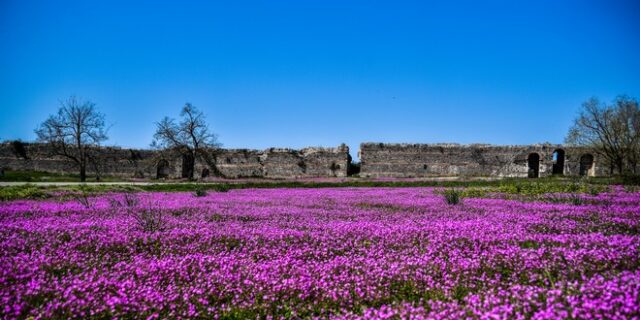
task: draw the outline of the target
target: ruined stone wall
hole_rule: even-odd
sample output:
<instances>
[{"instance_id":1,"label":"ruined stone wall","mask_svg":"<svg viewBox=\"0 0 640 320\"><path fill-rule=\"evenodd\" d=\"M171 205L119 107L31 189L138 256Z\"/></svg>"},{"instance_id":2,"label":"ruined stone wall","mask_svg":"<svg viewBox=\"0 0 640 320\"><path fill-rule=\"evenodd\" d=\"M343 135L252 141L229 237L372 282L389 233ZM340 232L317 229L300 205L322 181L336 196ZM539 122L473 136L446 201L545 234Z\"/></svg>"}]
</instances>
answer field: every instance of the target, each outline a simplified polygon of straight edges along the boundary
<instances>
[{"instance_id":1,"label":"ruined stone wall","mask_svg":"<svg viewBox=\"0 0 640 320\"><path fill-rule=\"evenodd\" d=\"M272 148L261 151L244 149L219 149L211 152L213 163L205 163L201 160L197 165L197 171L202 176L203 170L207 169L212 176L214 174L213 169L218 170L220 176L228 178L245 178L249 177L266 178L325 177L346 177L349 160L349 149L345 145L335 148L306 148L299 150L280 148Z\"/></svg>"},{"instance_id":2,"label":"ruined stone wall","mask_svg":"<svg viewBox=\"0 0 640 320\"><path fill-rule=\"evenodd\" d=\"M37 171L56 173L66 173L77 174L79 170L75 163L62 156L53 155L50 149L47 145L34 143L14 143L8 142L0 144L0 166L8 170ZM99 160L95 162L98 166L88 165L87 172L90 175L95 175L98 170L102 176L138 177L147 177L155 175L155 161L156 152L148 150L125 149L114 147L102 147L96 154Z\"/></svg>"},{"instance_id":3,"label":"ruined stone wall","mask_svg":"<svg viewBox=\"0 0 640 320\"><path fill-rule=\"evenodd\" d=\"M361 171L359 176L368 177L426 177L459 176L514 177L527 177L536 173L531 170L537 167L530 164L531 156L538 155L537 176L542 177L553 174L554 163L553 154L555 150L564 151L564 164L562 168L562 175L577 175L600 176L607 175L609 171L602 165L603 161L594 154L583 148L567 147L560 145L498 146L492 145L426 144L399 144L363 143L360 147ZM585 155L593 156L591 169L587 170L584 164L581 172L580 158Z\"/></svg>"},{"instance_id":4,"label":"ruined stone wall","mask_svg":"<svg viewBox=\"0 0 640 320\"><path fill-rule=\"evenodd\" d=\"M504 177L548 176L554 173L553 153L557 150L564 152L564 162L561 169L562 174L570 176L607 176L610 170L598 156L587 149L548 144L523 146L470 145L448 144L397 144L363 143L360 148L361 168L360 177L424 177L469 176ZM223 149L207 150L207 157L195 160L195 178L221 177L226 178L270 178L274 179L308 177L346 177L350 159L348 146L342 145L336 148L305 148L300 150L277 148L262 150L238 149ZM182 178L183 159L177 153L109 147L103 147L96 153L99 160L97 168L90 165L87 170L90 176L99 171L102 176L116 176L124 178ZM38 171L77 174L78 169L71 161L59 156L53 156L47 145L32 143L7 143L0 144L0 167L9 170ZM589 166L580 163L589 154L592 158ZM539 159L532 168L531 155L537 155Z\"/></svg>"},{"instance_id":5,"label":"ruined stone wall","mask_svg":"<svg viewBox=\"0 0 640 320\"><path fill-rule=\"evenodd\" d=\"M265 150L233 149L225 149L207 150L208 157L196 160L195 173L196 178L209 177L238 178L254 177L259 178L329 177L346 177L349 160L349 148L344 145L336 148L307 148L299 150L273 148ZM96 153L98 167L87 166L87 175L95 175L97 170L103 176L116 176L126 178L181 178L183 159L175 153L146 150L111 147L101 147ZM19 143L5 142L0 145L0 168L7 170L38 171L76 174L78 169L73 162L63 157L53 155L47 145L32 143Z\"/></svg>"}]
</instances>

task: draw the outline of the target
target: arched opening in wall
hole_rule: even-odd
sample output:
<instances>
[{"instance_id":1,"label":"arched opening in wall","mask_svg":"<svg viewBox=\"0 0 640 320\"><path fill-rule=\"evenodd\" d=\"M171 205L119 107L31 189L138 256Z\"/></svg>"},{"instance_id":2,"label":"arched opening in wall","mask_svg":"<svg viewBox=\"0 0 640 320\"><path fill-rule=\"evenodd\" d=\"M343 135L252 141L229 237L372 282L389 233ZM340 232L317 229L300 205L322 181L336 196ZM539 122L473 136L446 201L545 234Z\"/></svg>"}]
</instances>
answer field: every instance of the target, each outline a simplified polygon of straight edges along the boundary
<instances>
[{"instance_id":1,"label":"arched opening in wall","mask_svg":"<svg viewBox=\"0 0 640 320\"><path fill-rule=\"evenodd\" d=\"M170 173L170 170L168 161L164 160L160 160L157 165L157 170L156 177L157 179L161 179L169 177Z\"/></svg>"},{"instance_id":2,"label":"arched opening in wall","mask_svg":"<svg viewBox=\"0 0 640 320\"><path fill-rule=\"evenodd\" d=\"M553 163L552 174L555 175L563 175L564 173L565 155L565 151L562 149L557 149L553 152L552 159Z\"/></svg>"},{"instance_id":3,"label":"arched opening in wall","mask_svg":"<svg viewBox=\"0 0 640 320\"><path fill-rule=\"evenodd\" d=\"M582 176L593 176L593 167L594 159L593 155L589 154L585 154L580 157L580 164L579 175Z\"/></svg>"},{"instance_id":4,"label":"arched opening in wall","mask_svg":"<svg viewBox=\"0 0 640 320\"><path fill-rule=\"evenodd\" d=\"M531 178L538 178L539 176L539 168L540 158L539 154L535 153L531 153L528 157L528 177Z\"/></svg>"},{"instance_id":5,"label":"arched opening in wall","mask_svg":"<svg viewBox=\"0 0 640 320\"><path fill-rule=\"evenodd\" d=\"M207 168L203 168L202 172L201 173L201 177L204 178L209 177L210 175L210 170Z\"/></svg>"},{"instance_id":6,"label":"arched opening in wall","mask_svg":"<svg viewBox=\"0 0 640 320\"><path fill-rule=\"evenodd\" d=\"M299 160L297 164L300 169L302 173L306 173L307 167L306 163L302 160Z\"/></svg>"},{"instance_id":7,"label":"arched opening in wall","mask_svg":"<svg viewBox=\"0 0 640 320\"><path fill-rule=\"evenodd\" d=\"M332 174L335 178L337 175L337 171L341 169L340 165L333 162L330 167Z\"/></svg>"},{"instance_id":8,"label":"arched opening in wall","mask_svg":"<svg viewBox=\"0 0 640 320\"><path fill-rule=\"evenodd\" d=\"M25 145L26 144L19 140L15 140L11 142L11 147L12 145L13 152L16 156L17 157L23 159L29 159L25 146Z\"/></svg>"}]
</instances>

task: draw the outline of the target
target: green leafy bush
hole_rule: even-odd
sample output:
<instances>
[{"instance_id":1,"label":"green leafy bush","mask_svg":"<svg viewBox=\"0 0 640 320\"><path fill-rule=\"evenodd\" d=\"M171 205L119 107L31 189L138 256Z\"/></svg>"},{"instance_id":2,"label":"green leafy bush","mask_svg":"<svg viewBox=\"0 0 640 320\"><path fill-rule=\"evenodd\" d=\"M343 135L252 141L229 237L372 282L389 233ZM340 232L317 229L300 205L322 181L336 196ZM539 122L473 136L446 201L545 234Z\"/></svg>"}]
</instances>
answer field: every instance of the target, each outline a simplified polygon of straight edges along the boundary
<instances>
[{"instance_id":1,"label":"green leafy bush","mask_svg":"<svg viewBox=\"0 0 640 320\"><path fill-rule=\"evenodd\" d=\"M491 189L485 188L465 188L465 189L461 191L461 197L466 198L481 198L486 197L488 193L492 191Z\"/></svg>"},{"instance_id":2,"label":"green leafy bush","mask_svg":"<svg viewBox=\"0 0 640 320\"><path fill-rule=\"evenodd\" d=\"M447 204L454 205L461 203L462 197L462 192L459 190L453 189L449 189L444 192L444 196L447 203Z\"/></svg>"},{"instance_id":3,"label":"green leafy bush","mask_svg":"<svg viewBox=\"0 0 640 320\"><path fill-rule=\"evenodd\" d=\"M194 195L197 197L202 197L207 196L208 193L207 193L206 189L202 187L197 187L194 193Z\"/></svg>"},{"instance_id":4,"label":"green leafy bush","mask_svg":"<svg viewBox=\"0 0 640 320\"><path fill-rule=\"evenodd\" d=\"M584 201L583 200L580 196L576 194L572 194L570 197L571 201L572 204L577 205L582 205Z\"/></svg>"},{"instance_id":5,"label":"green leafy bush","mask_svg":"<svg viewBox=\"0 0 640 320\"><path fill-rule=\"evenodd\" d=\"M640 186L640 174L635 174L637 175L626 175L622 176L621 181L622 179L622 184L627 185Z\"/></svg>"}]
</instances>

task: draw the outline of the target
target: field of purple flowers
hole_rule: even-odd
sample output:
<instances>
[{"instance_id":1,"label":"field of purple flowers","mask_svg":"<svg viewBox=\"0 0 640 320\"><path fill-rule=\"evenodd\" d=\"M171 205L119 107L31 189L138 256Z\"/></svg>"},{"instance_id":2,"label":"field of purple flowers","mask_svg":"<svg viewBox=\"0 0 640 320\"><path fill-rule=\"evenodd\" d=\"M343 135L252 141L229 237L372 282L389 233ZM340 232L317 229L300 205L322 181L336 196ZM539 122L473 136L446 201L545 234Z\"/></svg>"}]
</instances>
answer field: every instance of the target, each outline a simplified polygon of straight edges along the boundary
<instances>
[{"instance_id":1,"label":"field of purple flowers","mask_svg":"<svg viewBox=\"0 0 640 320\"><path fill-rule=\"evenodd\" d=\"M330 188L322 189L248 189L198 195L191 193L106 194L80 201L67 197L45 200L19 200L0 203L0 318L229 318L357 318L448 319L472 318L549 319L553 318L626 319L640 317L640 193L628 193L618 189L597 195L558 195L548 198L508 200L495 195L487 198L465 198L459 205L448 205L438 188Z\"/></svg>"}]
</instances>

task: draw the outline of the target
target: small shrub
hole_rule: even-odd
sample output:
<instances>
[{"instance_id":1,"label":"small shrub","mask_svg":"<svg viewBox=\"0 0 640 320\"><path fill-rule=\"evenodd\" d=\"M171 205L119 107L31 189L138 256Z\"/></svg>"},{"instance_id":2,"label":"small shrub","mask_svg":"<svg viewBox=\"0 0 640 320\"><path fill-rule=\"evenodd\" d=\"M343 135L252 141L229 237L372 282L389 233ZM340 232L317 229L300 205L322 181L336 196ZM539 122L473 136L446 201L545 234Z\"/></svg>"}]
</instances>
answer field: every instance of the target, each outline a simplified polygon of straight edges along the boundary
<instances>
[{"instance_id":1,"label":"small shrub","mask_svg":"<svg viewBox=\"0 0 640 320\"><path fill-rule=\"evenodd\" d=\"M80 204L86 208L92 208L94 203L93 204L93 200L90 197L90 193L85 189L81 189L80 193L73 194L73 196Z\"/></svg>"},{"instance_id":2,"label":"small shrub","mask_svg":"<svg viewBox=\"0 0 640 320\"><path fill-rule=\"evenodd\" d=\"M195 196L198 197L204 197L208 194L205 188L201 187L197 187L194 193Z\"/></svg>"},{"instance_id":3,"label":"small shrub","mask_svg":"<svg viewBox=\"0 0 640 320\"><path fill-rule=\"evenodd\" d=\"M447 204L452 205L456 205L460 203L461 201L461 196L462 192L458 190L454 189L449 189L444 192L444 196L447 203Z\"/></svg>"},{"instance_id":4,"label":"small shrub","mask_svg":"<svg viewBox=\"0 0 640 320\"><path fill-rule=\"evenodd\" d=\"M208 222L220 222L225 220L224 216L218 213L214 213L212 214L206 218Z\"/></svg>"},{"instance_id":5,"label":"small shrub","mask_svg":"<svg viewBox=\"0 0 640 320\"><path fill-rule=\"evenodd\" d=\"M175 217L179 217L184 215L185 214L189 212L190 211L186 208L181 208L183 209L179 209L171 211L171 215Z\"/></svg>"},{"instance_id":6,"label":"small shrub","mask_svg":"<svg viewBox=\"0 0 640 320\"><path fill-rule=\"evenodd\" d=\"M111 206L115 212L121 209L125 210L127 214L133 218L138 226L145 232L154 232L163 230L165 222L161 208L157 207L139 207L140 199L135 194L125 193L119 198L116 197L109 200Z\"/></svg>"},{"instance_id":7,"label":"small shrub","mask_svg":"<svg viewBox=\"0 0 640 320\"><path fill-rule=\"evenodd\" d=\"M525 249L536 249L540 248L540 243L534 240L526 240L524 241L520 241L518 244L520 248Z\"/></svg>"},{"instance_id":8,"label":"small shrub","mask_svg":"<svg viewBox=\"0 0 640 320\"><path fill-rule=\"evenodd\" d=\"M155 207L146 207L142 208L139 208L130 212L139 227L145 232L150 232L163 231L165 223L163 215L161 208Z\"/></svg>"},{"instance_id":9,"label":"small shrub","mask_svg":"<svg viewBox=\"0 0 640 320\"><path fill-rule=\"evenodd\" d=\"M135 194L125 193L124 193L121 198L111 198L110 197L109 202L112 208L126 208L129 210L133 209L133 207L135 207L139 204L139 200L137 196Z\"/></svg>"},{"instance_id":10,"label":"small shrub","mask_svg":"<svg viewBox=\"0 0 640 320\"><path fill-rule=\"evenodd\" d=\"M580 196L576 194L573 194L570 196L571 202L574 205L582 205L584 201L583 200Z\"/></svg>"},{"instance_id":11,"label":"small shrub","mask_svg":"<svg viewBox=\"0 0 640 320\"><path fill-rule=\"evenodd\" d=\"M124 196L124 204L129 207L133 207L138 205L139 201L138 197L133 194L125 193Z\"/></svg>"}]
</instances>

